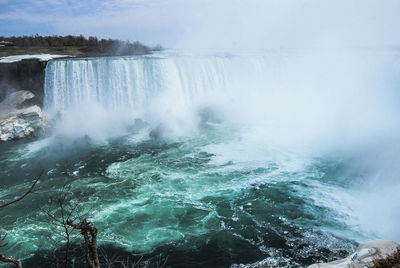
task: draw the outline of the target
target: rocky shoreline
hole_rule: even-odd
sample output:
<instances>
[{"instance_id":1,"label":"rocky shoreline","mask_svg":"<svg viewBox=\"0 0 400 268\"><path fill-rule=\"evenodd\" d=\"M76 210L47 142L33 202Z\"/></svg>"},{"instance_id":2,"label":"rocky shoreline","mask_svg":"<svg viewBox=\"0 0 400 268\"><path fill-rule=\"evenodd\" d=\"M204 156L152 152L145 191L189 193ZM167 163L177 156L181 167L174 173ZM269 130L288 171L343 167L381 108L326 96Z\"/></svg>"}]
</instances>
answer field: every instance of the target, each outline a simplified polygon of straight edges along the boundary
<instances>
[{"instance_id":1,"label":"rocky shoreline","mask_svg":"<svg viewBox=\"0 0 400 268\"><path fill-rule=\"evenodd\" d=\"M46 125L46 120L41 108L37 105L28 104L27 101L33 99L35 95L29 91L21 90L8 94L0 104L0 141L5 142L37 136L42 131Z\"/></svg>"},{"instance_id":2,"label":"rocky shoreline","mask_svg":"<svg viewBox=\"0 0 400 268\"><path fill-rule=\"evenodd\" d=\"M373 240L360 244L354 253L347 257L343 259L327 263L317 263L310 266L307 268L347 268L382 267L400 267L400 245L392 241L380 240Z\"/></svg>"}]
</instances>

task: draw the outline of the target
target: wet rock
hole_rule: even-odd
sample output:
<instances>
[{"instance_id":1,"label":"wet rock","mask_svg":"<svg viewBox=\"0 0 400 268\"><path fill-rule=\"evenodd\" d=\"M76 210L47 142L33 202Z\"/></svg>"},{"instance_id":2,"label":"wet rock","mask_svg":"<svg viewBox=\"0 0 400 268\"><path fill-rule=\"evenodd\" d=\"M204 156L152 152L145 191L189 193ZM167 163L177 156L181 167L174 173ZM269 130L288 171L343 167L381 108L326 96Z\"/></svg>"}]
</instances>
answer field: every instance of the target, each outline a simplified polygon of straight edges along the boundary
<instances>
[{"instance_id":1,"label":"wet rock","mask_svg":"<svg viewBox=\"0 0 400 268\"><path fill-rule=\"evenodd\" d=\"M309 268L350 268L373 267L375 261L382 260L390 258L396 254L400 251L400 245L396 243L391 241L381 240L373 240L359 245L356 252L346 258L339 260L327 263L319 263L309 266Z\"/></svg>"},{"instance_id":2,"label":"wet rock","mask_svg":"<svg viewBox=\"0 0 400 268\"><path fill-rule=\"evenodd\" d=\"M139 118L136 118L134 122L130 127L129 125L128 131L133 133L137 133L138 132L144 128L148 126L148 123Z\"/></svg>"},{"instance_id":3,"label":"wet rock","mask_svg":"<svg viewBox=\"0 0 400 268\"><path fill-rule=\"evenodd\" d=\"M27 100L34 98L34 94L28 91L19 91L8 94L6 97L0 104L0 141L10 141L34 136L45 127L45 118L39 106L36 105L25 107L24 104Z\"/></svg>"},{"instance_id":4,"label":"wet rock","mask_svg":"<svg viewBox=\"0 0 400 268\"><path fill-rule=\"evenodd\" d=\"M161 124L159 124L156 128L152 129L149 134L150 138L155 139L160 139L162 137L165 130L164 126Z\"/></svg>"}]
</instances>

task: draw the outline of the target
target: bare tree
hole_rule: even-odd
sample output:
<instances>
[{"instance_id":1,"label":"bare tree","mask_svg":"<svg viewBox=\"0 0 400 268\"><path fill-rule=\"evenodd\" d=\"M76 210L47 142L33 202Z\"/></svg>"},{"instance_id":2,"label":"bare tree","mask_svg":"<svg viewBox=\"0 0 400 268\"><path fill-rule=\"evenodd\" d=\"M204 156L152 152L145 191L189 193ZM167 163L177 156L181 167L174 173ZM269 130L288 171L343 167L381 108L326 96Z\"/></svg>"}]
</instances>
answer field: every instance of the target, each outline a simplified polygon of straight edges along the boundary
<instances>
[{"instance_id":1,"label":"bare tree","mask_svg":"<svg viewBox=\"0 0 400 268\"><path fill-rule=\"evenodd\" d=\"M77 230L80 230L81 233L84 238L85 242L85 246L86 258L87 263L90 268L100 268L100 266L98 254L97 237L98 231L96 227L90 222L85 219L81 220L79 223L75 223L70 219L71 220L67 220L67 224Z\"/></svg>"},{"instance_id":2,"label":"bare tree","mask_svg":"<svg viewBox=\"0 0 400 268\"><path fill-rule=\"evenodd\" d=\"M22 264L20 260L12 257L6 257L1 254L0 255L0 261L6 263L12 263L18 268L22 268ZM5 236L0 235L0 243L1 243L6 239L7 235L8 234L4 235ZM8 244L0 244L0 247L3 247L7 245Z\"/></svg>"},{"instance_id":3,"label":"bare tree","mask_svg":"<svg viewBox=\"0 0 400 268\"><path fill-rule=\"evenodd\" d=\"M66 238L66 242L64 260L64 267L68 268L71 246L71 235L75 230L79 230L84 239L85 253L85 257L89 268L100 268L97 240L98 230L87 218L91 209L86 209L81 206L81 202L70 200L71 193L65 185L55 197L50 199L48 205L44 207L40 207L40 210L50 219L50 223L54 225L59 234ZM147 262L141 262L142 258L135 262L130 259L119 261L118 258L107 261L106 267L112 267L113 264L118 263L124 268L148 268L150 264ZM43 172L37 177L29 189L21 196L0 206L0 210L22 200L28 195L34 192L35 186L43 174ZM20 260L12 257L6 257L0 254L0 262L9 263L14 264L16 268L22 268L22 264ZM164 267L168 258L163 261L162 262L161 255L156 267ZM4 247L8 244L1 244L6 238L7 235L0 235L0 247Z\"/></svg>"},{"instance_id":4,"label":"bare tree","mask_svg":"<svg viewBox=\"0 0 400 268\"><path fill-rule=\"evenodd\" d=\"M40 209L48 218L53 226L55 231L61 236L65 238L66 243L65 243L64 266L66 268L68 267L70 253L71 251L71 235L76 229L68 224L69 221L74 221L83 219L87 217L91 209L87 210L81 206L81 202L71 200L71 192L68 187L69 186L64 186L56 196L50 199L46 207L40 207Z\"/></svg>"},{"instance_id":5,"label":"bare tree","mask_svg":"<svg viewBox=\"0 0 400 268\"><path fill-rule=\"evenodd\" d=\"M22 268L22 264L20 260L18 259L16 259L12 257L6 257L1 254L0 255L0 261L6 263L12 263L14 264L16 268Z\"/></svg>"},{"instance_id":6,"label":"bare tree","mask_svg":"<svg viewBox=\"0 0 400 268\"><path fill-rule=\"evenodd\" d=\"M20 201L26 197L28 195L34 192L34 189L37 183L43 174L44 172L43 170L41 173L35 180L29 189L24 194L17 198L13 200L0 205L0 210ZM22 264L20 260L12 257L6 257L1 254L0 255L0 261L6 263L12 263L14 264L16 268L22 268ZM7 235L0 235L0 242L3 242L6 238ZM0 244L0 247L4 247L8 244Z\"/></svg>"}]
</instances>

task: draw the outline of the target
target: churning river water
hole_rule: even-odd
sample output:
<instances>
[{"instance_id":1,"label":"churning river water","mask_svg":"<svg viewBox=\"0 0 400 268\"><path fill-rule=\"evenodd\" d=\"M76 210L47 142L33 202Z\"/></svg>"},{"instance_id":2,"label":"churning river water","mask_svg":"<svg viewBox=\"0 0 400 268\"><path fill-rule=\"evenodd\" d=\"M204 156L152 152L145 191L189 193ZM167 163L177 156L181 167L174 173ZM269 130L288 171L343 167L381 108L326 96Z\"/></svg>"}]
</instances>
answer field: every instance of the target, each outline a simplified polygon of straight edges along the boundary
<instances>
[{"instance_id":1,"label":"churning river water","mask_svg":"<svg viewBox=\"0 0 400 268\"><path fill-rule=\"evenodd\" d=\"M353 251L358 243L373 238L400 239L396 231L399 184L395 178L398 142L398 106L399 57L396 53L357 55L343 52L333 56L327 53L275 51L258 54L239 54L185 55L170 53L149 56L58 60L49 62L46 71L44 108L51 126L46 136L36 141L0 144L0 200L10 200L25 190L41 170L45 171L36 192L15 205L0 212L2 233L7 233L8 246L2 248L2 254L21 257L32 266L41 264L42 257L63 249L63 239L40 210L54 197L67 193L69 202L79 204L99 230L98 243L107 253L153 261L162 258L169 267L237 267L241 264L287 267L302 267L318 261L330 261L347 255ZM80 234L74 234L73 243L82 243Z\"/></svg>"}]
</instances>

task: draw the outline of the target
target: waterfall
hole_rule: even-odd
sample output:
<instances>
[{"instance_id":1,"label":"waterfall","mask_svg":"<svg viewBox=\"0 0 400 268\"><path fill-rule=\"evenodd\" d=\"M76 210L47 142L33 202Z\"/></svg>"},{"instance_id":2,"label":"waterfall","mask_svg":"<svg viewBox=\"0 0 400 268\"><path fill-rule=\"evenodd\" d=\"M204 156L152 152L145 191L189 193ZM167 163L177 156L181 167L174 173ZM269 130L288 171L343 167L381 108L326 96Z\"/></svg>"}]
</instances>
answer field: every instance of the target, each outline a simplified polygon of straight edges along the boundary
<instances>
[{"instance_id":1,"label":"waterfall","mask_svg":"<svg viewBox=\"0 0 400 268\"><path fill-rule=\"evenodd\" d=\"M44 104L47 109L65 110L74 107L79 107L90 102L95 102L108 109L118 109L122 107L127 107L136 111L141 111L155 99L161 96L167 96L177 105L187 106L211 93L222 93L232 89L254 84L257 81L271 79L271 74L277 74L277 65L261 57L237 57L219 56L197 57L158 57L147 56L143 57L106 58L54 60L47 64L45 82L45 97ZM250 72L251 77L243 75Z\"/></svg>"},{"instance_id":2,"label":"waterfall","mask_svg":"<svg viewBox=\"0 0 400 268\"><path fill-rule=\"evenodd\" d=\"M385 55L360 52L356 53L345 53L290 51L274 52L251 54L224 54L202 55L165 54L136 57L111 57L80 59L63 59L50 61L46 67L44 107L47 113L61 112L65 115L63 119L68 121L62 131L77 130L85 126L84 135L96 128L98 133L115 128L116 120L122 125L130 124L135 118L141 118L155 127L161 124L172 129L194 129L203 119L200 111L207 109L218 115L225 122L261 128L257 131L263 138L267 137L275 142L302 144L334 144L339 140L356 143L374 136L397 132L397 120L388 121L392 114L396 114L398 108L390 100L398 98L397 86L386 81L396 81L396 73L390 80L381 73L389 68L395 69L397 65Z\"/></svg>"}]
</instances>

